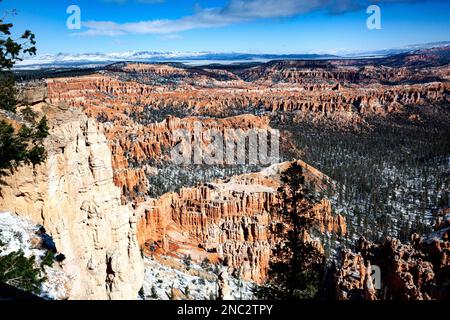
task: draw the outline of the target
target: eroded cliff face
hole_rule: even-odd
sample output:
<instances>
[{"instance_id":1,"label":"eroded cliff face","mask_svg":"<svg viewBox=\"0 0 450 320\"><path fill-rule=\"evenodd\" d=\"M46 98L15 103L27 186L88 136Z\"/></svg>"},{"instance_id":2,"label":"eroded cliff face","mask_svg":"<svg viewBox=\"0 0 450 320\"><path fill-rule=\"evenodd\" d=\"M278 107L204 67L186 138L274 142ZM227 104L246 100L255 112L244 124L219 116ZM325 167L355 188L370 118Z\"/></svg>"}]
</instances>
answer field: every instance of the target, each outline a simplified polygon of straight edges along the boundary
<instances>
[{"instance_id":1,"label":"eroded cliff face","mask_svg":"<svg viewBox=\"0 0 450 320\"><path fill-rule=\"evenodd\" d=\"M178 193L169 193L157 199L150 200L140 205L137 210L139 216L138 231L139 242L146 247L155 246L163 252L185 254L198 261L207 258L211 261L221 261L235 275L247 280L252 280L260 283L266 278L273 247L280 242L279 225L284 223L283 218L276 211L280 201L277 195L277 190L280 185L279 175L289 164L285 163L280 165L274 165L260 173L247 174L193 188L184 188ZM330 202L324 199L316 203L304 202L304 207L308 209L304 214L312 217L318 232L334 232L338 234L346 234L346 223L342 216L332 214ZM309 235L305 235L305 241L313 241ZM317 247L321 247L320 242L316 242ZM312 178L315 172L309 174Z\"/></svg>"},{"instance_id":2,"label":"eroded cliff face","mask_svg":"<svg viewBox=\"0 0 450 320\"><path fill-rule=\"evenodd\" d=\"M124 196L123 201L132 201L139 203L144 201L149 189L148 177L158 175L158 167L171 164L171 153L178 142L174 135L181 130L194 134L195 126L200 125L202 129L214 129L222 133L230 129L241 129L243 133L255 129L270 130L268 118L249 115L245 115L223 119L204 119L196 117L180 118L170 116L160 122L146 125L135 123L130 119L119 121L114 121L114 125L106 127L105 132L113 157L114 181L116 185L122 188ZM95 111L90 109L85 111L95 117Z\"/></svg>"},{"instance_id":3,"label":"eroded cliff face","mask_svg":"<svg viewBox=\"0 0 450 320\"><path fill-rule=\"evenodd\" d=\"M182 130L193 132L196 125L200 124L202 129L213 129L222 132L229 129L240 129L245 133L252 129L270 130L269 117L248 114L224 118L212 118L192 116L188 117L180 117L169 115L163 108L158 111L159 106L146 102L149 95L162 89L162 87L146 85L131 81L127 82L101 75L93 75L85 77L65 79L49 80L49 99L54 104L66 104L84 111L90 117L96 119L105 124L105 132L113 157L114 179L115 184L122 188L122 202L142 203L149 194L149 189L153 187L149 179L158 175L158 169L170 165L170 152L178 142L174 137L175 132ZM154 65L128 65L133 71L135 67L145 74L164 75L175 68L160 66L156 70ZM164 106L172 109L170 98ZM155 118L155 113L163 116Z\"/></svg>"},{"instance_id":4,"label":"eroded cliff face","mask_svg":"<svg viewBox=\"0 0 450 320\"><path fill-rule=\"evenodd\" d=\"M348 250L343 251L340 266L336 272L335 279L337 298L343 300L361 299L372 300L419 300L448 299L450 290L448 282L450 275L450 244L449 240L450 230L450 215L448 209L442 211L438 220L434 227L435 231L431 234L424 236L413 234L410 243L403 244L397 239L389 237L385 239L379 244L373 243L362 238L358 241L355 252ZM375 264L380 270L380 279L381 288L375 288L376 278L370 274Z\"/></svg>"},{"instance_id":5,"label":"eroded cliff face","mask_svg":"<svg viewBox=\"0 0 450 320\"><path fill-rule=\"evenodd\" d=\"M303 84L308 83L320 83L324 84L334 81L342 83L367 84L381 82L385 84L424 82L446 76L448 71L448 58L439 62L435 57L428 56L423 59L432 62L428 65L424 64L415 66L399 56L391 59L370 59L364 60L358 59L354 60L350 59L340 60L294 60L272 61L262 65L237 71L238 75L247 81L268 82L279 82ZM408 57L414 59L413 54Z\"/></svg>"},{"instance_id":6,"label":"eroded cliff face","mask_svg":"<svg viewBox=\"0 0 450 320\"><path fill-rule=\"evenodd\" d=\"M136 299L143 282L143 264L137 240L136 217L128 206L121 205L119 188L114 185L111 155L106 138L97 123L78 111L66 111L43 104L42 108L49 119L50 135L46 140L47 159L43 164L35 167L27 166L20 167L13 175L6 177L7 186L2 186L0 194L0 208L43 225L54 240L58 251L67 256L62 266L71 278L69 298L74 299Z\"/></svg>"},{"instance_id":7,"label":"eroded cliff face","mask_svg":"<svg viewBox=\"0 0 450 320\"><path fill-rule=\"evenodd\" d=\"M409 105L422 106L446 104L450 102L447 64L423 69L392 66L395 61L370 61L346 60L342 61L278 61L238 70L194 68L161 64L123 63L110 66L99 72L86 77L48 79L49 99L53 104L64 104L84 111L88 116L106 124L106 134L113 156L114 182L122 188L122 201L144 202L147 196L158 196L169 190L154 190L155 185L168 183L158 178L158 171L155 164L164 161L164 152L173 147L172 131L179 129L191 129L196 120L221 130L225 128L269 128L269 121L281 127L302 124L325 124L345 130L369 128L368 119L382 119L404 113ZM194 186L196 181L183 182L188 186ZM284 146L290 143L288 138ZM238 174L249 171L242 170Z\"/></svg>"},{"instance_id":8,"label":"eroded cliff face","mask_svg":"<svg viewBox=\"0 0 450 320\"><path fill-rule=\"evenodd\" d=\"M313 81L314 75L310 78L299 77L306 83L291 85L282 83L272 84L245 83L241 82L239 88L232 85L228 87L202 88L181 85L177 90L163 86L152 86L136 82L125 82L109 76L99 75L70 79L49 81L50 93L50 99L55 102L63 100L68 101L75 106L88 107L97 106L100 101L106 102L112 98L118 107L128 104L129 106L146 105L156 110L164 110L168 108L192 115L209 115L218 116L238 114L246 110L259 110L269 112L289 112L296 111L299 116L320 119L325 117L342 120L342 124L354 118L398 112L404 105L425 105L429 103L449 103L449 82L429 82L424 84L386 85L375 83L365 85L357 84L349 84L340 78L326 77L332 84Z\"/></svg>"}]
</instances>

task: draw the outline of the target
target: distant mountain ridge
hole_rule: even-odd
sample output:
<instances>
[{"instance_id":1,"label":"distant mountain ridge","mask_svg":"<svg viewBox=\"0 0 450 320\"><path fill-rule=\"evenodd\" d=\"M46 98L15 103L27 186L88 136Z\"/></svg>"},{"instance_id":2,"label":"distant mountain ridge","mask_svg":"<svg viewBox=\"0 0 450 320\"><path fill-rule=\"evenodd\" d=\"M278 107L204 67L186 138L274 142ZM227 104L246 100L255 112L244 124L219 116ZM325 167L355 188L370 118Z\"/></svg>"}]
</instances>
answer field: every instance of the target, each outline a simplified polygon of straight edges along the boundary
<instances>
[{"instance_id":1,"label":"distant mountain ridge","mask_svg":"<svg viewBox=\"0 0 450 320\"><path fill-rule=\"evenodd\" d=\"M400 48L387 49L372 51L350 52L341 51L335 54L323 53L276 54L258 54L233 52L229 53L211 52L169 52L147 51L129 51L110 53L88 53L72 54L64 53L41 55L26 59L17 63L17 69L40 69L45 68L72 67L96 67L118 62L134 61L139 62L181 62L194 65L209 64L217 63L228 64L238 62L266 62L272 60L297 60L295 59L308 60L341 59L364 57L385 57L398 54L409 53L419 50L448 46L450 45L450 41L445 41L441 42L416 45L412 45Z\"/></svg>"},{"instance_id":2,"label":"distant mountain ridge","mask_svg":"<svg viewBox=\"0 0 450 320\"><path fill-rule=\"evenodd\" d=\"M109 64L116 62L134 61L141 62L180 62L196 64L201 64L211 62L221 62L225 63L240 62L260 62L278 59L322 59L339 58L338 56L326 54L258 54L236 53L193 52L163 52L141 51L129 51L118 53L107 53L68 54L60 53L53 55L48 55L38 56L22 61L17 64L17 69L34 68L62 67L93 66L99 66Z\"/></svg>"}]
</instances>

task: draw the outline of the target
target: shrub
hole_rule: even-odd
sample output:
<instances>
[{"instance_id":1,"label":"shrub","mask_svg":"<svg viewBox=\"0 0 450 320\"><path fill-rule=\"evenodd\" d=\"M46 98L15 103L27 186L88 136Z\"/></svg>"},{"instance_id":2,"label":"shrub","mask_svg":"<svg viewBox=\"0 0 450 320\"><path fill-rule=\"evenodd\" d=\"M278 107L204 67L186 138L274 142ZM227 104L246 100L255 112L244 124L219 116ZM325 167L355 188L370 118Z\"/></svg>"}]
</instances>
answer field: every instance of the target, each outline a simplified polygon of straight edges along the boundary
<instances>
[{"instance_id":1,"label":"shrub","mask_svg":"<svg viewBox=\"0 0 450 320\"><path fill-rule=\"evenodd\" d=\"M211 265L211 261L207 258L209 257L204 257L206 258L202 261L201 266L203 269L207 270L209 269Z\"/></svg>"},{"instance_id":2,"label":"shrub","mask_svg":"<svg viewBox=\"0 0 450 320\"><path fill-rule=\"evenodd\" d=\"M55 253L51 251L46 251L46 253L41 262L41 268L44 269L44 266L52 267L53 264L55 260Z\"/></svg>"},{"instance_id":3,"label":"shrub","mask_svg":"<svg viewBox=\"0 0 450 320\"><path fill-rule=\"evenodd\" d=\"M0 258L0 282L8 284L33 293L38 295L41 291L41 287L46 278L41 276L41 270L35 267L35 257L26 258L22 250L19 251L13 252Z\"/></svg>"},{"instance_id":4,"label":"shrub","mask_svg":"<svg viewBox=\"0 0 450 320\"><path fill-rule=\"evenodd\" d=\"M187 299L190 295L190 290L188 285L187 284L184 290L184 294Z\"/></svg>"},{"instance_id":5,"label":"shrub","mask_svg":"<svg viewBox=\"0 0 450 320\"><path fill-rule=\"evenodd\" d=\"M141 287L138 294L140 295L138 296L142 299L145 299L145 296L144 289L145 288Z\"/></svg>"},{"instance_id":6,"label":"shrub","mask_svg":"<svg viewBox=\"0 0 450 320\"><path fill-rule=\"evenodd\" d=\"M48 136L48 127L46 118L44 116L34 128L29 128L24 126L16 133L12 125L3 120L0 120L0 175L6 175L8 171L12 171L23 163L36 165L42 163L45 159L45 150L43 146L43 139Z\"/></svg>"},{"instance_id":7,"label":"shrub","mask_svg":"<svg viewBox=\"0 0 450 320\"><path fill-rule=\"evenodd\" d=\"M187 270L190 270L192 263L192 259L190 255L186 255L183 260L183 262L185 265Z\"/></svg>"},{"instance_id":8,"label":"shrub","mask_svg":"<svg viewBox=\"0 0 450 320\"><path fill-rule=\"evenodd\" d=\"M0 122L0 177L7 174L23 163L31 163L34 165L41 163L44 159L44 155L45 151L41 142L48 136L48 131L47 120L45 116L32 128L28 128L24 125L17 133L12 126L2 119ZM15 113L17 102L16 98L17 92L15 85L16 80L14 75L11 71L17 61L21 60L23 55L36 55L36 43L34 34L27 29L21 36L20 40L14 39L11 31L13 24L5 22L0 18L0 109ZM24 117L30 122L35 123L34 119L36 115L31 108L24 108L23 113Z\"/></svg>"},{"instance_id":9,"label":"shrub","mask_svg":"<svg viewBox=\"0 0 450 320\"><path fill-rule=\"evenodd\" d=\"M22 110L20 111L26 121L33 122L31 123L35 122L37 115L30 107L29 105Z\"/></svg>"},{"instance_id":10,"label":"shrub","mask_svg":"<svg viewBox=\"0 0 450 320\"><path fill-rule=\"evenodd\" d=\"M15 113L16 108L16 104L17 104L15 96L16 96L15 79L14 75L10 72L0 71L0 109L7 110Z\"/></svg>"},{"instance_id":11,"label":"shrub","mask_svg":"<svg viewBox=\"0 0 450 320\"><path fill-rule=\"evenodd\" d=\"M59 263L63 262L66 258L64 254L60 253L57 255L56 254L55 260Z\"/></svg>"},{"instance_id":12,"label":"shrub","mask_svg":"<svg viewBox=\"0 0 450 320\"><path fill-rule=\"evenodd\" d=\"M159 297L157 293L157 291L154 285L153 287L152 285L151 289L151 293L150 297L154 299L158 299Z\"/></svg>"}]
</instances>

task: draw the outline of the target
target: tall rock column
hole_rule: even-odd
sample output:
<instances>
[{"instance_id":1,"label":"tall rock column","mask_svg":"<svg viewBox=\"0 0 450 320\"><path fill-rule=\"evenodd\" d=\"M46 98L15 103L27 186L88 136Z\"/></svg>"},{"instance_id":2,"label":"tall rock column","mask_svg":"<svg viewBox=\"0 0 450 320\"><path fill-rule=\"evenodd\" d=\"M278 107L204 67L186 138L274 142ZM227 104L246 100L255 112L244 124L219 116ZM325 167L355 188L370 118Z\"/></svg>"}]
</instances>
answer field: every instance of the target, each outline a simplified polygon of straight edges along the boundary
<instances>
[{"instance_id":1,"label":"tall rock column","mask_svg":"<svg viewBox=\"0 0 450 320\"><path fill-rule=\"evenodd\" d=\"M46 140L47 160L37 167L28 166L20 167L17 172L6 178L7 185L2 187L0 194L0 209L28 218L38 224L42 224L53 237L58 250L67 257L62 266L72 279L69 290L71 299L136 299L144 277L143 263L136 235L136 217L130 208L121 204L120 197L120 189L114 185L110 151L105 137L95 121L87 118L82 112L56 110L52 107L47 107L46 114L49 119L50 135Z\"/></svg>"}]
</instances>

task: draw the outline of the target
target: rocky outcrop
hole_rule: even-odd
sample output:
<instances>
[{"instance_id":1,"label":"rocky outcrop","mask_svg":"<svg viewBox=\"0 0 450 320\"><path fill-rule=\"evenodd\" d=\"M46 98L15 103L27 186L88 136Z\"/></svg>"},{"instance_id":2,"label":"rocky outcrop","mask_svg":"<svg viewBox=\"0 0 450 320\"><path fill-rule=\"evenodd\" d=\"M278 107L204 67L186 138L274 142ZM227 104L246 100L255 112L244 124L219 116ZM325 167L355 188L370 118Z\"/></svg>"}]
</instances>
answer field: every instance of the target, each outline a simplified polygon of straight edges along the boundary
<instances>
[{"instance_id":1,"label":"rocky outcrop","mask_svg":"<svg viewBox=\"0 0 450 320\"><path fill-rule=\"evenodd\" d=\"M248 130L253 128L268 129L270 120L283 123L290 123L326 121L334 126L351 127L360 126L366 117L379 116L383 117L393 113L401 113L405 105L420 105L448 103L450 90L448 82L435 82L422 84L386 85L371 83L364 86L344 81L349 75L342 78L319 75L331 81L318 82L312 77L301 76L303 83L288 84L261 81L232 83L225 81L206 87L199 87L186 82L192 74L188 70L168 65L136 64L124 64L112 67L114 72L72 78L48 79L49 101L55 104L64 104L82 110L89 116L105 124L105 132L113 157L114 183L122 189L122 202L132 201L136 203L144 202L147 196L158 196L167 190L158 191L149 181L158 180L159 169L169 163L169 152L174 146L173 131L186 129L192 131L194 124L199 121L205 126L219 130L236 129ZM356 74L362 73L351 66L336 66L331 69L325 65L314 66L310 65L303 66L286 62L274 66L274 70L292 68L300 72L313 68L318 73L344 67ZM150 76L160 79L176 79L176 86L141 78ZM376 72L366 65L363 73L370 79ZM236 117L232 115L244 113L262 113L266 116L243 115ZM137 77L133 82L125 77L130 74ZM205 116L218 116L218 118L200 117ZM247 72L257 72L251 68ZM179 116L166 116L173 113Z\"/></svg>"},{"instance_id":2,"label":"rocky outcrop","mask_svg":"<svg viewBox=\"0 0 450 320\"><path fill-rule=\"evenodd\" d=\"M151 86L134 82L122 82L114 78L109 78L105 76L91 76L78 79L50 82L50 99L55 102L62 100L70 101L71 105L91 109L113 98L116 105L125 104L132 106L150 106L155 110L170 110L190 115L203 115L218 116L238 114L245 110L262 111L279 114L295 112L296 117L306 117L314 119L331 118L343 122L356 118L374 115L382 115L401 111L403 106L410 105L425 105L431 103L448 103L450 99L449 93L450 89L448 82L430 82L422 84L393 85L387 86L376 83L363 86L359 84L342 85L338 82L334 84L325 84L308 81L301 77L305 83L288 87L282 84L242 84L242 88L229 87L203 88L194 90L189 86L180 90L169 90L165 87ZM145 108L139 107L134 110L139 115Z\"/></svg>"},{"instance_id":3,"label":"rocky outcrop","mask_svg":"<svg viewBox=\"0 0 450 320\"><path fill-rule=\"evenodd\" d=\"M114 181L122 190L122 201L143 202L149 194L150 180L158 174L155 165L167 160L167 150L174 146L172 130L191 129L195 121L221 129L225 128L267 128L271 120L277 123L286 124L309 122L315 124L321 122L342 128L357 128L362 126L369 117L386 117L392 114L401 114L408 105L426 106L430 104L444 104L450 102L450 87L445 78L448 67L442 66L432 70L412 70L381 65L377 62L364 63L357 60L339 61L289 61L275 62L241 70L190 68L167 64L124 63L111 66L101 73L74 78L48 79L49 101L54 104L64 104L82 110L89 116L105 124L105 131L113 156ZM234 115L251 113L259 117L245 115L238 118Z\"/></svg>"},{"instance_id":4,"label":"rocky outcrop","mask_svg":"<svg viewBox=\"0 0 450 320\"><path fill-rule=\"evenodd\" d=\"M58 251L63 253L67 257L63 263L64 271L71 276L71 289L69 295L70 299L136 299L143 280L143 264L136 235L137 218L129 207L120 204L121 191L114 185L111 155L106 139L98 125L79 111L66 111L44 105L42 109L49 119L51 135L45 141L47 159L43 164L35 167L27 166L20 167L14 174L5 178L6 186L2 186L0 196L0 209L25 217L44 226L48 233L52 235Z\"/></svg>"},{"instance_id":5,"label":"rocky outcrop","mask_svg":"<svg viewBox=\"0 0 450 320\"><path fill-rule=\"evenodd\" d=\"M424 55L423 56L417 55L398 56L391 59L363 59L353 60L349 59L343 60L295 60L273 61L256 67L243 69L236 72L241 78L247 81L262 83L266 82L279 83L304 84L316 83L325 84L332 82L336 83L357 84L383 83L388 84L423 82L429 81L431 79L437 79L442 75L441 71L445 69L448 62L448 46L446 52L441 54L443 59L439 61L438 56ZM433 65L439 68L409 68L416 64L414 61L427 60L432 63L428 64L424 63L419 67L428 67Z\"/></svg>"},{"instance_id":6,"label":"rocky outcrop","mask_svg":"<svg viewBox=\"0 0 450 320\"><path fill-rule=\"evenodd\" d=\"M230 290L228 284L228 275L226 271L223 271L219 274L218 279L218 295L217 293L218 300L230 300Z\"/></svg>"},{"instance_id":7,"label":"rocky outcrop","mask_svg":"<svg viewBox=\"0 0 450 320\"><path fill-rule=\"evenodd\" d=\"M117 121L114 126L107 127L105 131L113 156L114 180L115 184L122 188L124 197L123 201L131 200L137 203L144 201L149 188L148 177L159 174L155 166L172 163L171 153L178 142L174 135L182 129L193 134L199 125L204 130L213 129L222 132L229 129L241 129L244 133L254 129L270 130L269 119L265 117L259 117L247 115L223 119L201 119L196 117L180 118L169 116L164 121L147 125L135 124L130 121Z\"/></svg>"},{"instance_id":8,"label":"rocky outcrop","mask_svg":"<svg viewBox=\"0 0 450 320\"><path fill-rule=\"evenodd\" d=\"M17 100L19 104L26 105L32 105L40 102L44 102L48 95L47 84L44 82L28 82L30 83L20 84L17 87Z\"/></svg>"},{"instance_id":9,"label":"rocky outcrop","mask_svg":"<svg viewBox=\"0 0 450 320\"><path fill-rule=\"evenodd\" d=\"M264 116L243 115L234 117L215 119L211 118L189 117L181 118L173 116L168 116L158 122L149 119L149 109L141 106L134 106L131 112L128 105L115 102L114 110L106 101L100 99L97 104L93 102L95 95L91 94L91 90L111 90L104 87L106 79L92 76L85 79L75 79L65 82L61 81L48 83L51 89L50 101L56 104L64 101L72 106L83 110L89 117L97 119L105 124L105 132L113 157L114 183L122 189L122 202L131 201L138 203L144 202L149 190L149 178L158 174L157 166L165 163L169 164L171 159L171 152L178 141L174 138L177 131L184 130L193 133L199 124L203 130L212 129L222 132L228 129L241 129L244 133L254 129L269 130L269 118ZM140 92L133 89L122 91L124 99ZM65 94L85 96L89 95L89 100L69 98ZM123 82L122 84L134 86L139 84ZM121 90L119 85L113 92L118 95L117 90ZM118 84L114 81L108 84L114 86ZM103 89L94 89L98 86ZM58 92L62 97L56 96Z\"/></svg>"},{"instance_id":10,"label":"rocky outcrop","mask_svg":"<svg viewBox=\"0 0 450 320\"><path fill-rule=\"evenodd\" d=\"M385 238L381 244L375 244L362 238L358 242L356 248L357 254L346 249L342 254L341 264L336 273L335 279L337 298L345 300L359 299L374 300L378 299L389 300L417 300L448 299L450 290L448 283L450 276L450 245L449 241L450 225L450 215L444 213L435 226L435 233L422 237L416 234L412 235L410 244L403 244L395 238ZM380 288L374 288L375 279L370 276L372 272L371 266L377 266L380 270Z\"/></svg>"},{"instance_id":11,"label":"rocky outcrop","mask_svg":"<svg viewBox=\"0 0 450 320\"><path fill-rule=\"evenodd\" d=\"M217 115L234 111L253 109L264 111L280 113L297 111L299 116L308 116L312 118L333 117L343 120L353 117L388 113L400 110L401 106L413 104L421 105L432 102L441 103L449 101L449 86L441 83L434 83L426 85L396 86L388 88L373 87L365 88L358 87L350 88L344 88L338 91L328 90L301 89L297 91L289 90L279 90L275 91L255 90L238 94L223 92L219 90L180 94L176 92L170 93L155 94L146 98L146 103L164 109L164 106L169 105L176 109L190 110L195 114L208 114Z\"/></svg>"},{"instance_id":12,"label":"rocky outcrop","mask_svg":"<svg viewBox=\"0 0 450 320\"><path fill-rule=\"evenodd\" d=\"M267 275L272 248L280 241L277 226L283 223L283 218L276 213L279 202L277 191L280 184L279 174L289 164L285 163L281 165L275 165L260 173L237 176L225 181L211 183L194 188L184 188L178 193L170 193L142 204L137 208L140 218L138 226L140 243L147 246L154 243L163 250L173 252L188 245L192 248L199 248L203 250L196 258L200 261L206 257L210 260L216 259L209 257L210 253L225 264L232 274L261 283ZM312 218L319 232L333 232L345 235L346 229L345 219L339 215L333 215L328 200L323 200L316 203L305 204L311 208L304 213Z\"/></svg>"}]
</instances>

